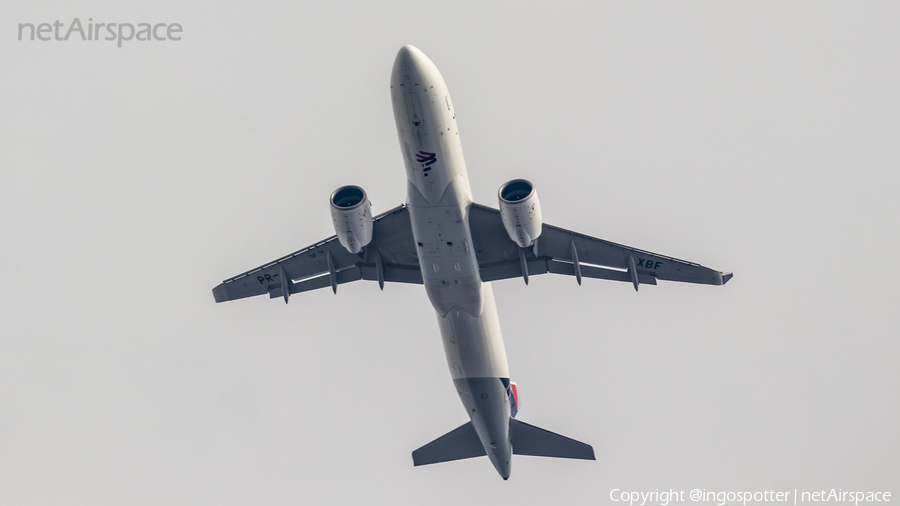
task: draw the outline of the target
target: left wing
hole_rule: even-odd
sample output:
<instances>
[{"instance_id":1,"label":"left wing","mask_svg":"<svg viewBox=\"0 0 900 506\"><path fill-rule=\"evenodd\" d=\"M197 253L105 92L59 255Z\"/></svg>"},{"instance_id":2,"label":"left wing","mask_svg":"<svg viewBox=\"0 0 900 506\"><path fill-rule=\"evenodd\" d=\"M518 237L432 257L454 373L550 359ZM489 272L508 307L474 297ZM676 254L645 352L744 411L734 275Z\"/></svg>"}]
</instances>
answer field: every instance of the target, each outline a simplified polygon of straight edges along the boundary
<instances>
[{"instance_id":1,"label":"left wing","mask_svg":"<svg viewBox=\"0 0 900 506\"><path fill-rule=\"evenodd\" d=\"M580 284L583 277L632 282L636 290L640 284L656 284L656 279L705 284L722 285L732 277L732 273L723 273L694 263L625 246L545 224L534 248L522 249L508 237L498 210L473 203L470 209L469 219L483 282L523 276L527 284L529 275L551 273L575 276Z\"/></svg>"},{"instance_id":2,"label":"left wing","mask_svg":"<svg viewBox=\"0 0 900 506\"><path fill-rule=\"evenodd\" d=\"M226 280L212 290L216 303L269 293L270 298L283 297L287 303L288 295L330 286L336 292L337 285L362 279L377 280L382 287L384 282L423 283L414 245L408 210L405 204L374 217L372 241L358 255L348 252L334 236L286 256Z\"/></svg>"}]
</instances>

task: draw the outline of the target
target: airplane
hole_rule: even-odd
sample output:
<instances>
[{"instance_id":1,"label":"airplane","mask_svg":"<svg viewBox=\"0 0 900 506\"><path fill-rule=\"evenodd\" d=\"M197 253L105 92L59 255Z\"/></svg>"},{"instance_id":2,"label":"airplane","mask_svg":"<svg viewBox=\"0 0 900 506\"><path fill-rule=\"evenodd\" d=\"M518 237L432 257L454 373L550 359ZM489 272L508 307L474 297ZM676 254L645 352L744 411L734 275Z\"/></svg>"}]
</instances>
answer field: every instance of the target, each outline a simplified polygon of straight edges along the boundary
<instances>
[{"instance_id":1,"label":"airplane","mask_svg":"<svg viewBox=\"0 0 900 506\"><path fill-rule=\"evenodd\" d=\"M530 276L549 273L574 277L580 286L584 278L630 282L637 291L640 285L656 285L658 280L723 285L733 276L693 263L602 240L543 223L537 188L525 178L509 181L498 189L499 210L474 203L466 170L454 108L445 81L432 61L417 48L407 45L398 50L390 80L391 101L407 178L407 203L372 217L370 201L362 187L350 185L338 188L330 195L330 212L336 235L229 279L212 289L216 303L264 294L289 302L290 295L328 287L336 294L340 284L361 280L376 281L382 291L386 283L421 284L435 309L451 377L470 421L412 452L414 466L486 456L504 480L510 478L512 454L577 459L596 460L592 446L517 420L518 394L516 383L511 381L491 282L521 277L527 285Z\"/></svg>"}]
</instances>

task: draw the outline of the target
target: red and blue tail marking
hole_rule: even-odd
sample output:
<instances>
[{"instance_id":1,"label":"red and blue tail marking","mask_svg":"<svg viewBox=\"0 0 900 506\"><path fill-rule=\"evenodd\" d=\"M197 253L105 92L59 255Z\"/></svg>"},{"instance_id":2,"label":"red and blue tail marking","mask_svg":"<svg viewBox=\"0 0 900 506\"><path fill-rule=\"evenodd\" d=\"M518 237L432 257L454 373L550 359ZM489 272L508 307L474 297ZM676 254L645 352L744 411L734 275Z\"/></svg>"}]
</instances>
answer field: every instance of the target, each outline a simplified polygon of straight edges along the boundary
<instances>
[{"instance_id":1,"label":"red and blue tail marking","mask_svg":"<svg viewBox=\"0 0 900 506\"><path fill-rule=\"evenodd\" d=\"M518 398L517 390L517 386L515 382L511 382L508 378L501 378L502 383L506 389L507 393L510 403L510 414L512 418L515 418L517 414L519 405Z\"/></svg>"}]
</instances>

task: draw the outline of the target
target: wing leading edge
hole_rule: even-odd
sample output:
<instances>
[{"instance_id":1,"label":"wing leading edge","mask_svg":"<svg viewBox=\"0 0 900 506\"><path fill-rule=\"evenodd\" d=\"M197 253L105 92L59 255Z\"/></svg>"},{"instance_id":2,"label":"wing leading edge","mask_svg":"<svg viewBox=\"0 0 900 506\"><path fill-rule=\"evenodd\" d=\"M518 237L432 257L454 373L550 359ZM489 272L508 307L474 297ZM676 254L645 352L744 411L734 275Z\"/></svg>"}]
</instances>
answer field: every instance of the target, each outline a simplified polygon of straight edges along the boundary
<instances>
[{"instance_id":1,"label":"wing leading edge","mask_svg":"<svg viewBox=\"0 0 900 506\"><path fill-rule=\"evenodd\" d=\"M288 295L331 286L336 291L337 285L362 279L379 281L382 286L384 282L395 282L421 284L422 278L416 255L408 211L404 204L374 217L372 241L358 255L348 252L334 236L261 266L228 279L212 290L216 303L267 294L272 298L284 297L287 302Z\"/></svg>"},{"instance_id":2,"label":"wing leading edge","mask_svg":"<svg viewBox=\"0 0 900 506\"><path fill-rule=\"evenodd\" d=\"M723 273L698 264L621 245L545 224L534 248L522 249L510 239L504 228L499 210L476 204L472 204L469 217L483 282L524 276L526 283L529 275L548 273L576 276L580 285L582 277L630 282L637 288L641 284L656 284L657 279L664 280L715 285L725 284L732 277L732 273Z\"/></svg>"}]
</instances>

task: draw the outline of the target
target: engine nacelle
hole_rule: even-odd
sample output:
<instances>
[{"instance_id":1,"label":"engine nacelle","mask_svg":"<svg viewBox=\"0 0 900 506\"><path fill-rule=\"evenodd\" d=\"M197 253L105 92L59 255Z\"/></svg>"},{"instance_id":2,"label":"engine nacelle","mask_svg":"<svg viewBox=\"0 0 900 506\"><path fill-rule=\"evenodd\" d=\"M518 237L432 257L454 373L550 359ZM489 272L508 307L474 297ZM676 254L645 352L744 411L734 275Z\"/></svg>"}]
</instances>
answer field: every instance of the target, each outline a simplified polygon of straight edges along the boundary
<instances>
[{"instance_id":1,"label":"engine nacelle","mask_svg":"<svg viewBox=\"0 0 900 506\"><path fill-rule=\"evenodd\" d=\"M532 183L523 179L518 179L507 182L499 188L499 205L503 223L510 238L522 248L531 247L542 232L542 216L537 192Z\"/></svg>"},{"instance_id":2,"label":"engine nacelle","mask_svg":"<svg viewBox=\"0 0 900 506\"><path fill-rule=\"evenodd\" d=\"M360 186L348 185L339 188L333 192L330 199L331 214L338 241L350 252L356 254L372 241L373 229L373 218L371 212L371 205L364 190Z\"/></svg>"}]
</instances>

